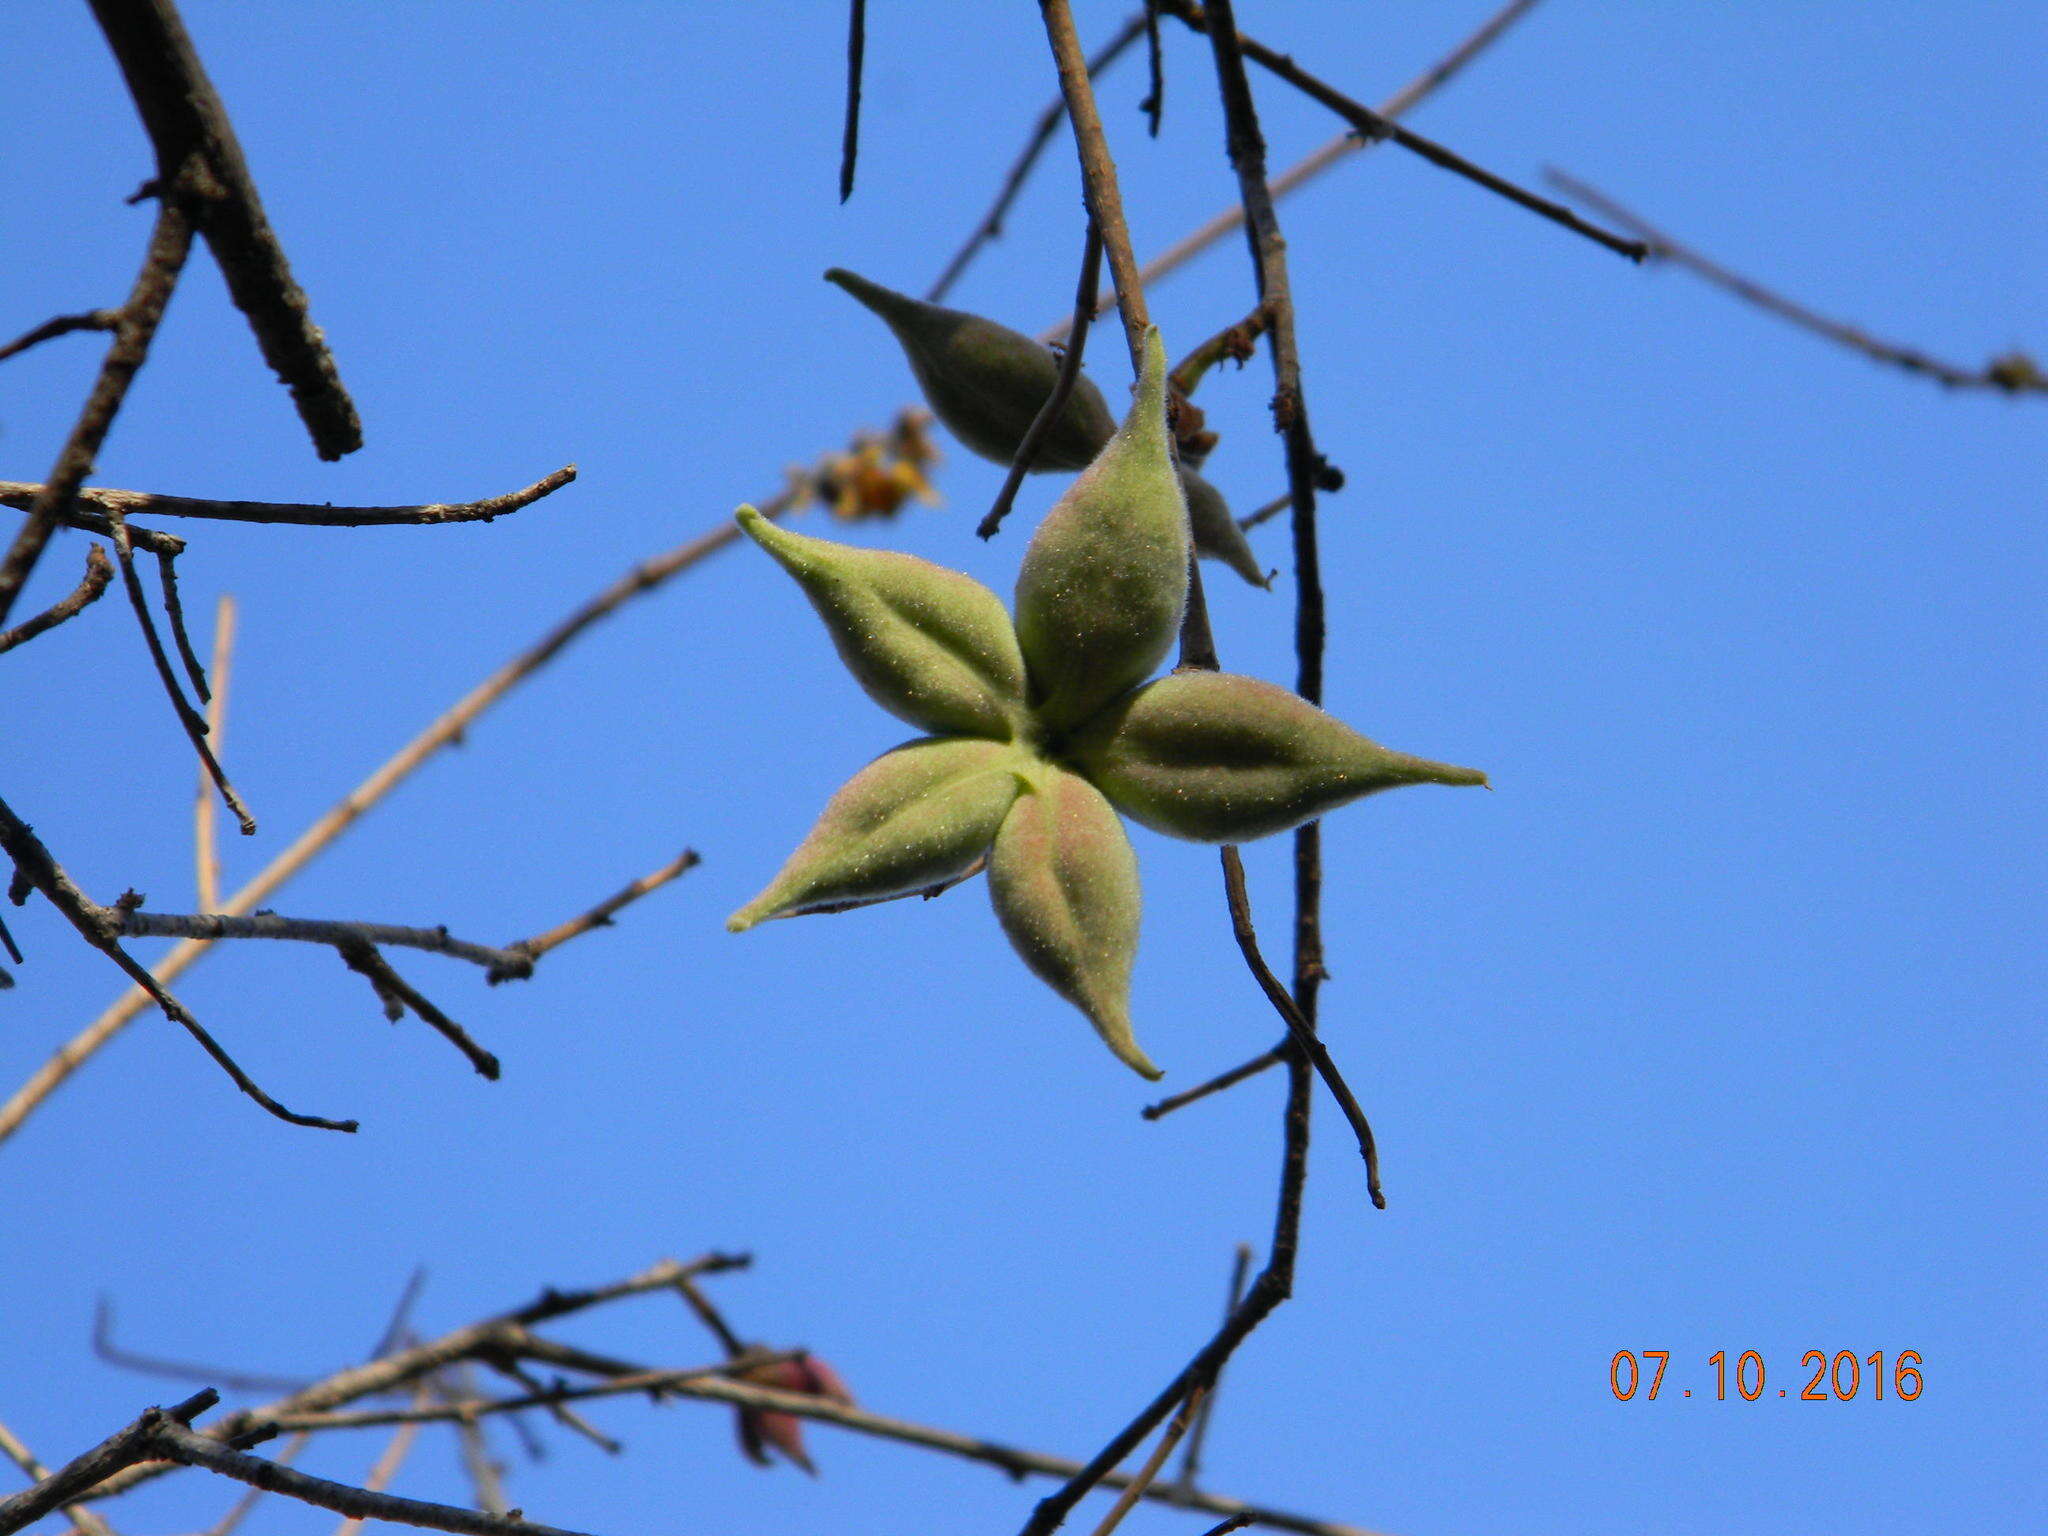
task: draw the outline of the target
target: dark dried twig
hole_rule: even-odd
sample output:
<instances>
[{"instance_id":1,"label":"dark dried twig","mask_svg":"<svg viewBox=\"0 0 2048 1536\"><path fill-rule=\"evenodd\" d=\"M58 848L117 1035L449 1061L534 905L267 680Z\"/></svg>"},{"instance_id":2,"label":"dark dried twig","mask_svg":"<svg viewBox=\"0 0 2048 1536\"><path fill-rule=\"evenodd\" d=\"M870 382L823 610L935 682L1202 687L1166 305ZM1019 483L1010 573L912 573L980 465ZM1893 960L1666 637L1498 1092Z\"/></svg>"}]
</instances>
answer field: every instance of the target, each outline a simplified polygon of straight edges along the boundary
<instances>
[{"instance_id":1,"label":"dark dried twig","mask_svg":"<svg viewBox=\"0 0 2048 1536\"><path fill-rule=\"evenodd\" d=\"M1140 1111L1143 1119L1156 1120L1178 1109L1229 1088L1286 1060L1291 1040L1291 1034L1278 1045L1256 1057L1199 1085L1146 1106Z\"/></svg>"},{"instance_id":2,"label":"dark dried twig","mask_svg":"<svg viewBox=\"0 0 2048 1536\"><path fill-rule=\"evenodd\" d=\"M1086 342L1095 309L1103 244L1098 228L1091 218L1087 226L1080 276L1077 283L1074 325L1067 338L1054 389L1044 402L1023 437L995 501L976 529L977 536L985 540L993 537L999 529L1052 426L1066 406L1080 374Z\"/></svg>"},{"instance_id":3,"label":"dark dried twig","mask_svg":"<svg viewBox=\"0 0 2048 1536\"><path fill-rule=\"evenodd\" d=\"M245 916L207 913L177 914L131 910L114 914L116 932L123 937L166 937L177 938L297 941L335 946L358 944L411 948L459 959L506 976L529 976L532 962L515 951L458 939L443 928L421 928L363 922L286 917L268 912Z\"/></svg>"},{"instance_id":4,"label":"dark dried twig","mask_svg":"<svg viewBox=\"0 0 2048 1536\"><path fill-rule=\"evenodd\" d=\"M0 848L14 861L18 880L41 892L91 945L106 955L147 994L168 1017L185 1029L229 1076L239 1089L277 1117L295 1125L345 1132L357 1131L358 1123L296 1113L280 1104L255 1083L162 982L127 954L118 941L120 911L95 904L58 865L29 825L0 800Z\"/></svg>"},{"instance_id":5,"label":"dark dried twig","mask_svg":"<svg viewBox=\"0 0 2048 1536\"><path fill-rule=\"evenodd\" d=\"M158 553L160 585L166 614L169 621L175 645L195 693L202 704L210 704L212 696L206 673L193 648L186 625L176 577L175 556L168 553ZM209 721L201 721L202 731L211 738L211 726Z\"/></svg>"},{"instance_id":6,"label":"dark dried twig","mask_svg":"<svg viewBox=\"0 0 2048 1536\"><path fill-rule=\"evenodd\" d=\"M209 1388L170 1408L150 1408L135 1421L26 1490L0 1501L0 1536L8 1536L92 1490L110 1476L155 1455L155 1436L165 1424L183 1425L219 1401L219 1393Z\"/></svg>"},{"instance_id":7,"label":"dark dried twig","mask_svg":"<svg viewBox=\"0 0 2048 1536\"><path fill-rule=\"evenodd\" d=\"M1248 531L1264 523L1290 507L1292 503L1292 492L1282 495L1256 509L1251 513L1239 519L1240 528Z\"/></svg>"},{"instance_id":8,"label":"dark dried twig","mask_svg":"<svg viewBox=\"0 0 2048 1536\"><path fill-rule=\"evenodd\" d=\"M846 54L847 62L847 83L838 200L843 204L849 200L854 187L858 147L865 37L865 0L850 0L849 28Z\"/></svg>"},{"instance_id":9,"label":"dark dried twig","mask_svg":"<svg viewBox=\"0 0 2048 1536\"><path fill-rule=\"evenodd\" d=\"M156 153L159 183L168 186L189 177L198 195L194 215L223 273L232 299L251 324L267 362L288 387L320 457L334 460L362 445L360 420L266 217L226 111L205 72L171 0L92 0L93 10L119 64Z\"/></svg>"},{"instance_id":10,"label":"dark dried twig","mask_svg":"<svg viewBox=\"0 0 2048 1536\"><path fill-rule=\"evenodd\" d=\"M119 311L97 309L81 313L56 317L37 326L0 348L0 361L4 361L41 343L59 336L84 330L111 331L117 328L120 318Z\"/></svg>"},{"instance_id":11,"label":"dark dried twig","mask_svg":"<svg viewBox=\"0 0 2048 1536\"><path fill-rule=\"evenodd\" d=\"M1793 324L1883 364L1931 378L1947 387L1996 389L2009 395L2048 393L2048 377L2027 354L2015 351L1994 358L1981 368L1969 368L1932 357L1918 349L1880 339L1848 323L1824 316L1724 267L1684 245L1599 190L1553 167L1544 173L1551 185L1640 236L1653 259L1671 261L1719 288Z\"/></svg>"},{"instance_id":12,"label":"dark dried twig","mask_svg":"<svg viewBox=\"0 0 2048 1536\"><path fill-rule=\"evenodd\" d=\"M374 946L360 941L346 941L335 945L347 967L367 977L390 1018L395 1005L408 1010L444 1037L462 1053L478 1074L491 1081L499 1079L501 1068L496 1056L476 1043L465 1030L409 984L394 970Z\"/></svg>"},{"instance_id":13,"label":"dark dried twig","mask_svg":"<svg viewBox=\"0 0 2048 1536\"><path fill-rule=\"evenodd\" d=\"M347 506L219 500L96 487L82 487L76 491L74 511L62 520L97 530L98 525L78 520L94 513L182 517L226 521L332 527L391 526L422 526L490 520L521 510L573 482L578 468L572 463L519 490L467 503L390 506ZM43 487L32 484L0 480L0 505L23 507L30 505Z\"/></svg>"},{"instance_id":14,"label":"dark dried twig","mask_svg":"<svg viewBox=\"0 0 2048 1536\"><path fill-rule=\"evenodd\" d=\"M1149 135L1155 139L1160 135L1163 111L1163 59L1158 21L1158 0L1144 0L1144 23L1146 35L1149 89L1139 108L1147 114Z\"/></svg>"},{"instance_id":15,"label":"dark dried twig","mask_svg":"<svg viewBox=\"0 0 2048 1536\"><path fill-rule=\"evenodd\" d=\"M1493 43L1534 6L1538 0L1510 0L1448 54L1381 104L1377 115L1387 119L1399 118L1451 79ZM1245 223L1243 203L1235 202L1155 256L1140 272L1147 284L1171 273ZM1298 161L1269 184L1275 199L1285 196L1340 161L1367 150L1379 142L1348 131L1339 134Z\"/></svg>"},{"instance_id":16,"label":"dark dried twig","mask_svg":"<svg viewBox=\"0 0 2048 1536\"><path fill-rule=\"evenodd\" d=\"M1022 152L1007 173L992 206L925 295L928 302L941 301L983 245L1001 234L1005 217L1036 162L1066 114L1064 95L1055 97L1038 118ZM1098 75L1146 31L1146 17L1141 13L1126 21L1115 36L1085 62L1090 77Z\"/></svg>"},{"instance_id":17,"label":"dark dried twig","mask_svg":"<svg viewBox=\"0 0 2048 1536\"><path fill-rule=\"evenodd\" d=\"M74 591L50 607L13 628L0 632L0 654L10 650L70 619L102 596L113 575L113 567L101 545L94 543L89 547L84 576Z\"/></svg>"},{"instance_id":18,"label":"dark dried twig","mask_svg":"<svg viewBox=\"0 0 2048 1536\"><path fill-rule=\"evenodd\" d=\"M1481 167L1436 142L1414 133L1340 92L1296 64L1292 58L1239 33L1236 40L1241 53L1350 123L1355 131L1371 139L1388 139L1426 160L1633 261L1640 262L1650 253L1644 242L1626 239L1585 221L1568 208L1540 196ZM1163 7L1198 33L1210 31L1210 13L1221 14L1227 7L1198 7L1189 0L1159 0Z\"/></svg>"},{"instance_id":19,"label":"dark dried twig","mask_svg":"<svg viewBox=\"0 0 2048 1536\"><path fill-rule=\"evenodd\" d=\"M113 338L86 402L47 480L29 507L29 516L0 562L0 622L4 622L52 534L88 473L134 378L144 361L190 249L191 225L181 206L169 195L160 207L137 279L119 315Z\"/></svg>"}]
</instances>

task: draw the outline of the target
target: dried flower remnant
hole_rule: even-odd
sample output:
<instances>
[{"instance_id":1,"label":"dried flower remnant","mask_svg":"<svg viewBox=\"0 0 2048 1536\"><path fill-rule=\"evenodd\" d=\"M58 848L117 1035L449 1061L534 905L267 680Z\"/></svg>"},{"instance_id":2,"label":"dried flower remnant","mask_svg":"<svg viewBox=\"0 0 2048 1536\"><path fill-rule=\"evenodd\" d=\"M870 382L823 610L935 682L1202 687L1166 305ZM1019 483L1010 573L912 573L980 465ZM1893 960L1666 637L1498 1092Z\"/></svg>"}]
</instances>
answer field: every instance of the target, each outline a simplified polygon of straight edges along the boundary
<instances>
[{"instance_id":1,"label":"dried flower remnant","mask_svg":"<svg viewBox=\"0 0 2048 1536\"><path fill-rule=\"evenodd\" d=\"M812 1477L818 1474L804 1447L800 1417L775 1410L742 1407L737 1412L737 1435L743 1454L758 1466L772 1466L771 1448ZM850 1407L856 1402L840 1377L825 1361L807 1353L791 1359L755 1366L736 1373L736 1379L753 1385L822 1398Z\"/></svg>"},{"instance_id":2,"label":"dried flower remnant","mask_svg":"<svg viewBox=\"0 0 2048 1536\"><path fill-rule=\"evenodd\" d=\"M1146 683L1171 649L1187 596L1188 515L1165 424L1165 353L1155 329L1146 334L1145 363L1131 414L1047 515L1023 556L1013 622L997 597L969 577L909 556L860 549L794 534L742 507L739 524L803 586L853 675L880 705L931 733L881 756L842 788L774 881L728 921L733 931L842 902L885 899L963 876L986 855L991 897L1001 926L1030 969L1083 1013L1116 1056L1148 1079L1161 1075L1136 1042L1128 1008L1141 905L1135 860L1117 811L1165 834L1201 841L1237 841L1283 831L1378 790L1414 783L1485 784L1483 773L1385 750L1283 688L1235 674L1184 672Z\"/></svg>"}]
</instances>

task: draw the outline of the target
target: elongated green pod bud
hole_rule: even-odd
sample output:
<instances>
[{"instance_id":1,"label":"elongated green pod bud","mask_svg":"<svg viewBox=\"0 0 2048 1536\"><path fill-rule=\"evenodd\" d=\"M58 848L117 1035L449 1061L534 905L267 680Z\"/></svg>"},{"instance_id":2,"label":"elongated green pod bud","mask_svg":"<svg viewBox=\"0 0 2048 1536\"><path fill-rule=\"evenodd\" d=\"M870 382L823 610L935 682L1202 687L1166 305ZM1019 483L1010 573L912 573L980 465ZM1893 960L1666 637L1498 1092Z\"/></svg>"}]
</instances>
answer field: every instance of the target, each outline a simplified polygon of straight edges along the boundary
<instances>
[{"instance_id":1,"label":"elongated green pod bud","mask_svg":"<svg viewBox=\"0 0 2048 1536\"><path fill-rule=\"evenodd\" d=\"M973 453L1009 465L1036 416L1054 390L1060 366L1058 355L1031 338L984 317L927 303L889 289L843 269L833 267L824 274L887 323L896 336L934 413ZM1115 420L1097 387L1083 373L1032 459L1032 471L1078 471L1091 462L1115 431Z\"/></svg>"},{"instance_id":2,"label":"elongated green pod bud","mask_svg":"<svg viewBox=\"0 0 2048 1536\"><path fill-rule=\"evenodd\" d=\"M1158 680L1091 719L1073 745L1077 764L1117 807L1153 830L1198 842L1240 842L1284 831L1367 794L1406 784L1485 785L1484 773L1384 749L1286 689L1242 675L1187 671Z\"/></svg>"},{"instance_id":3,"label":"elongated green pod bud","mask_svg":"<svg viewBox=\"0 0 2048 1536\"><path fill-rule=\"evenodd\" d=\"M999 742L969 737L932 737L900 746L872 762L832 796L815 826L766 890L728 919L728 929L737 933L768 919L842 901L888 898L946 881L966 872L988 850L1019 791L1015 748Z\"/></svg>"},{"instance_id":4,"label":"elongated green pod bud","mask_svg":"<svg viewBox=\"0 0 2048 1536\"><path fill-rule=\"evenodd\" d=\"M1189 551L1186 511L1169 444L1165 416L1165 354L1157 328L1147 331L1140 384L1130 413L1112 441L1050 510L1025 551L1017 586L1016 627L1028 665L1037 715L1054 732L1078 723L1112 698L1151 675L1173 646L1186 600Z\"/></svg>"},{"instance_id":5,"label":"elongated green pod bud","mask_svg":"<svg viewBox=\"0 0 2048 1536\"><path fill-rule=\"evenodd\" d=\"M1182 464L1179 473L1197 553L1221 562L1249 583L1263 589L1270 587L1270 580L1220 492L1203 477Z\"/></svg>"},{"instance_id":6,"label":"elongated green pod bud","mask_svg":"<svg viewBox=\"0 0 2048 1536\"><path fill-rule=\"evenodd\" d=\"M868 694L884 708L925 730L1009 738L1023 704L1026 672L1008 614L996 594L968 576L907 554L870 550L806 536L779 527L748 505L735 514L740 526L799 582L824 622L844 662Z\"/></svg>"},{"instance_id":7,"label":"elongated green pod bud","mask_svg":"<svg viewBox=\"0 0 2048 1536\"><path fill-rule=\"evenodd\" d=\"M1136 1043L1129 1016L1129 990L1138 934L1140 899L1135 857L1118 816L1101 794L1081 777L1040 762L1030 768L1031 787L1012 805L995 840L989 863L989 890L1001 926L1030 969L1083 1012L1113 1052L1141 1075L1154 1079L1162 1075Z\"/></svg>"}]
</instances>

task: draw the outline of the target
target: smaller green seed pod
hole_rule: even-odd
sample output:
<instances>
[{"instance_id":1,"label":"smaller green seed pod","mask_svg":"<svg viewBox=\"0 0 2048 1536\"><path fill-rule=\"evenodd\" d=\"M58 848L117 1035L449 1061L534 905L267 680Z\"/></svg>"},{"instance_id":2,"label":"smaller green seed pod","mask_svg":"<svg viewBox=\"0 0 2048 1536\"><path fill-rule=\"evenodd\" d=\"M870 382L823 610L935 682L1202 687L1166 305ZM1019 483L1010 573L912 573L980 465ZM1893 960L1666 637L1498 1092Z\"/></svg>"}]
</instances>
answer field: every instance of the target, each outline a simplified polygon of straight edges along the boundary
<instances>
[{"instance_id":1,"label":"smaller green seed pod","mask_svg":"<svg viewBox=\"0 0 2048 1536\"><path fill-rule=\"evenodd\" d=\"M1025 552L1016 588L1016 630L1029 668L1037 718L1055 733L1075 724L1153 672L1174 644L1186 600L1189 547L1187 514L1168 439L1165 415L1165 353L1155 327L1146 333L1143 370L1130 412L1112 441L1048 512Z\"/></svg>"},{"instance_id":2,"label":"smaller green seed pod","mask_svg":"<svg viewBox=\"0 0 2048 1536\"><path fill-rule=\"evenodd\" d=\"M1140 895L1135 857L1118 816L1101 794L1082 778L1043 762L1029 767L1030 787L1009 809L990 854L989 883L992 902L1005 933L1030 969L1083 1012L1115 1055L1149 1080L1163 1075L1135 1042L1128 1001L1139 926Z\"/></svg>"},{"instance_id":3,"label":"smaller green seed pod","mask_svg":"<svg viewBox=\"0 0 2048 1536\"><path fill-rule=\"evenodd\" d=\"M1270 579L1220 492L1211 483L1184 464L1179 469L1195 546L1199 554L1219 561L1252 585L1265 589L1270 587Z\"/></svg>"},{"instance_id":4,"label":"smaller green seed pod","mask_svg":"<svg viewBox=\"0 0 2048 1536\"><path fill-rule=\"evenodd\" d=\"M840 655L866 692L880 705L924 730L1009 738L1024 697L1025 668L1009 617L997 595L966 575L903 553L870 550L806 536L778 527L749 505L735 514L742 529L797 580L823 620Z\"/></svg>"},{"instance_id":5,"label":"smaller green seed pod","mask_svg":"<svg viewBox=\"0 0 2048 1536\"><path fill-rule=\"evenodd\" d=\"M836 902L887 898L946 881L965 873L989 848L1019 792L1015 747L979 738L939 737L917 740L886 753L858 773L831 798L815 826L767 888L728 920L728 930L739 933L765 920Z\"/></svg>"},{"instance_id":6,"label":"smaller green seed pod","mask_svg":"<svg viewBox=\"0 0 2048 1536\"><path fill-rule=\"evenodd\" d=\"M1115 703L1089 722L1072 747L1079 767L1123 812L1156 831L1199 842L1241 842L1286 830L1368 794L1407 784L1486 785L1484 773L1387 750L1282 687L1236 674L1187 671L1165 677Z\"/></svg>"},{"instance_id":7,"label":"smaller green seed pod","mask_svg":"<svg viewBox=\"0 0 2048 1536\"><path fill-rule=\"evenodd\" d=\"M935 415L974 453L1008 466L1036 416L1054 390L1061 362L1056 354L1030 337L980 316L927 303L889 289L844 269L832 268L824 276L881 318L897 337ZM1097 387L1083 373L1032 459L1032 471L1076 471L1088 466L1115 432L1115 420Z\"/></svg>"}]
</instances>

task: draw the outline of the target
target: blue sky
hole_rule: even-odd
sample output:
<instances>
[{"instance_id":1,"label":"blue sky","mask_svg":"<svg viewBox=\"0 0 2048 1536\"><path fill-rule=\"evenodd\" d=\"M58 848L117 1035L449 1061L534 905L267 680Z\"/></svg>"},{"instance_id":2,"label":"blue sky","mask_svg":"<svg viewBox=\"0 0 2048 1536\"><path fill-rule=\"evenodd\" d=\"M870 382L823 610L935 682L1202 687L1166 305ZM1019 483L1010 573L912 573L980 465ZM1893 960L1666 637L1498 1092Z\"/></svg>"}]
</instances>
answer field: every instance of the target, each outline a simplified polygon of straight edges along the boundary
<instances>
[{"instance_id":1,"label":"blue sky","mask_svg":"<svg viewBox=\"0 0 2048 1536\"><path fill-rule=\"evenodd\" d=\"M1321 1100L1297 1296L1232 1363L1205 1461L1215 1490L1408 1536L2025 1531L2042 1527L2042 814L2043 404L1943 392L1801 335L1672 271L1642 271L1388 148L1283 203L1317 436L1349 481L1324 510L1332 710L1388 744L1489 769L1495 794L1405 790L1330 818L1326 1032L1379 1130L1390 1209L1373 1212L1341 1123ZM212 956L179 990L261 1081L293 1106L363 1119L348 1139L265 1118L160 1017L140 1020L0 1150L0 1418L58 1461L175 1391L92 1359L92 1297L110 1294L133 1347L273 1373L321 1375L367 1350L415 1265L424 1331L710 1247L757 1255L715 1292L748 1336L818 1349L876 1411L1085 1457L1163 1383L1215 1321L1234 1243L1265 1240L1277 1163L1277 1076L1148 1125L1142 1084L1011 957L976 886L938 901L723 933L847 773L903 734L851 685L794 587L740 546L593 632L274 899L281 912L430 924L496 942L544 927L689 844L705 864L511 988L426 957L400 967L506 1061L490 1086L418 1025L384 1026L361 983L321 951L251 944ZM1035 7L872 6L860 187L838 207L839 7L388 4L323 10L190 0L186 16L367 426L363 452L319 464L205 259L195 262L94 480L204 496L375 503L470 499L579 463L573 488L491 526L357 531L187 526L186 604L242 604L228 757L263 830L224 849L232 886L494 665L633 562L702 530L914 397L908 370L877 323L819 277L832 264L920 290L975 221L1053 83ZM1965 363L2048 341L2040 9L1548 4L1411 121L1505 175L1565 166L1732 265L1825 309ZM613 1404L595 1415L630 1448L620 1461L559 1432L510 1487L533 1518L589 1530L1013 1530L1043 1487L818 1427L819 1482L743 1464L719 1409ZM115 600L0 664L3 791L91 891L189 907L191 767L128 619ZM33 0L0 17L0 45L34 83L8 134L3 331L119 298L145 239L146 144L84 8ZM1135 1012L1146 1047L1182 1088L1271 1044L1277 1029L1230 944L1213 852L1136 832L1147 903ZM1155 251L1234 197L1204 46L1169 25L1166 133L1144 139L1132 64L1102 86L1137 246ZM1286 4L1242 5L1242 25L1368 101L1382 99L1479 21L1485 8ZM1067 301L1080 239L1077 172L1063 139L955 301L1034 331ZM31 957L0 1007L0 1085L11 1089L116 992L111 973L36 903L8 920ZM1034 478L1001 538L972 538L1000 473L946 441L941 507L846 535L964 568L1003 592L1059 477ZM91 379L97 344L74 337L0 365L0 475L40 479ZM1242 511L1282 488L1265 361L1206 384L1214 480ZM1234 240L1157 288L1153 311L1179 351L1250 307L1249 262ZM1209 581L1226 666L1291 678L1290 598ZM1798 1402L1811 1349L1924 1357L1919 1401ZM593 1346L681 1365L711 1357L687 1318L650 1300L568 1330ZM205 1525L228 1496L188 1476L111 1512L126 1533ZM1335 129L1254 73L1276 166ZM1283 839L1246 850L1260 921L1278 949L1289 880ZM1664 1396L1617 1403L1607 1373L1617 1349L1672 1351ZM1713 1399L1714 1351L1764 1356L1763 1400ZM462 1499L452 1448L418 1448L399 1490ZM357 1481L383 1444L365 1434L308 1464ZM31 596L53 600L84 556L81 536L54 549ZM325 1516L270 1506L248 1530L317 1530ZM1197 1517L1147 1508L1126 1531L1199 1531ZM1121 351L1102 344L1090 371L1121 401ZM1105 35L1122 9L1080 4L1084 35ZM1258 546L1286 571L1281 523Z\"/></svg>"}]
</instances>

